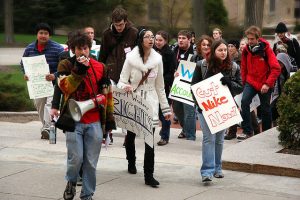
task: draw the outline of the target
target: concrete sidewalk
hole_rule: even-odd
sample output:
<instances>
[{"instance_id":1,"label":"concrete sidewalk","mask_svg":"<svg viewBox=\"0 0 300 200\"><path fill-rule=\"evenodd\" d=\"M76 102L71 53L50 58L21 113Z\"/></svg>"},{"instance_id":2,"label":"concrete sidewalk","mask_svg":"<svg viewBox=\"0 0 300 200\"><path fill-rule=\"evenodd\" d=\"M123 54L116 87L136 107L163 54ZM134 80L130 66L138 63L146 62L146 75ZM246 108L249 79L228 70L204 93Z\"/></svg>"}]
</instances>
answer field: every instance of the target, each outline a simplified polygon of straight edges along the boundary
<instances>
[{"instance_id":1,"label":"concrete sidewalk","mask_svg":"<svg viewBox=\"0 0 300 200\"><path fill-rule=\"evenodd\" d=\"M271 200L300 199L300 179L291 177L257 174L224 170L225 178L221 179L214 179L210 185L202 185L199 173L201 161L201 143L202 139L201 132L197 130L197 138L196 142L178 139L179 129L172 129L170 143L165 146L155 146L156 152L155 176L161 183L160 187L156 189L145 185L143 178L143 160L144 146L142 137L137 137L136 141L137 153L137 164L138 174L132 175L127 173L127 162L125 158L125 150L122 146L124 138L121 132L114 133L114 143L106 149L103 145L98 165L97 178L97 186L94 198L107 200L118 199L165 199L180 200L187 199L191 200L202 199L264 199ZM25 200L61 199L66 183L64 179L66 168L66 157L65 136L59 131L57 144L50 144L45 140L41 140L39 133L40 123L36 121L26 123L0 122L0 199ZM224 159L233 153L240 159L245 156L238 156L243 152L242 143L253 142L255 137L237 144L237 140L225 141L224 152ZM75 199L79 199L80 187L77 187L77 194ZM154 140L159 141L158 129ZM293 158L299 161L299 156Z\"/></svg>"}]
</instances>

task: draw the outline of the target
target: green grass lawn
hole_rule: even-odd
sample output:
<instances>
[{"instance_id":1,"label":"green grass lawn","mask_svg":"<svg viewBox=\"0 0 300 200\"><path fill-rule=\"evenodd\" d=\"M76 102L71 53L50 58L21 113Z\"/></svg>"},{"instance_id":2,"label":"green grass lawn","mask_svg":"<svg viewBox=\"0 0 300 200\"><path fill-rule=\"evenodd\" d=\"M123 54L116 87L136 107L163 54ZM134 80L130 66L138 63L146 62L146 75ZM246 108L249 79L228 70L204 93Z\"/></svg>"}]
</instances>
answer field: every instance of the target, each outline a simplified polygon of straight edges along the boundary
<instances>
[{"instance_id":1,"label":"green grass lawn","mask_svg":"<svg viewBox=\"0 0 300 200\"><path fill-rule=\"evenodd\" d=\"M16 43L16 44L12 46L26 46L32 42L36 40L36 35L22 34L15 34L14 36ZM67 40L67 36L59 36L53 35L55 36L51 36L50 38L55 41L62 44L65 44ZM7 46L4 42L5 36L4 38L4 33L0 33L0 46Z\"/></svg>"},{"instance_id":2,"label":"green grass lawn","mask_svg":"<svg viewBox=\"0 0 300 200\"><path fill-rule=\"evenodd\" d=\"M0 86L1 84L0 91L0 111L30 111L35 110L32 100L29 99L29 97L27 89L27 85L23 78L23 74L20 69L19 66L0 66Z\"/></svg>"}]
</instances>

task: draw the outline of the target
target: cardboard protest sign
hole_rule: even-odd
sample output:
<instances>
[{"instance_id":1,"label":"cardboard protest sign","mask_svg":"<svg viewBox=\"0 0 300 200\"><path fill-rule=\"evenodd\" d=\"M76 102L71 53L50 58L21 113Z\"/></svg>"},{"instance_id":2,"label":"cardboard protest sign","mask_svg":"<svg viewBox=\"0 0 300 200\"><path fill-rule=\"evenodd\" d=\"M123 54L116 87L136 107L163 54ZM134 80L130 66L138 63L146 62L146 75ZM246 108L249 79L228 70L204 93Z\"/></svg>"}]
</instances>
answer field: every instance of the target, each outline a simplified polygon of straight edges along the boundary
<instances>
[{"instance_id":1,"label":"cardboard protest sign","mask_svg":"<svg viewBox=\"0 0 300 200\"><path fill-rule=\"evenodd\" d=\"M225 129L229 127L242 121L240 113L230 92L227 86L221 85L220 78L224 76L220 73L215 75L196 84L191 87L194 95L200 108L202 109L202 113L205 119L212 134Z\"/></svg>"},{"instance_id":2,"label":"cardboard protest sign","mask_svg":"<svg viewBox=\"0 0 300 200\"><path fill-rule=\"evenodd\" d=\"M195 68L196 67L196 63L183 60L181 60L178 66L179 77L175 77L175 78L172 86L170 91L169 98L172 99L188 104L193 106L194 104L190 88L190 86Z\"/></svg>"},{"instance_id":3,"label":"cardboard protest sign","mask_svg":"<svg viewBox=\"0 0 300 200\"><path fill-rule=\"evenodd\" d=\"M151 147L153 147L153 113L152 106L144 99L140 96L134 93L129 93L125 91L114 86L113 88L114 108L114 115L116 123L118 127L123 128L132 132L138 135L141 133L144 135L145 142Z\"/></svg>"},{"instance_id":4,"label":"cardboard protest sign","mask_svg":"<svg viewBox=\"0 0 300 200\"><path fill-rule=\"evenodd\" d=\"M46 74L49 74L49 65L48 65L44 54L39 56L29 57L22 57L22 62L24 67L25 73L29 78L28 82L27 80L27 85L30 99L34 99L46 97L53 96L54 90L54 88L52 82L46 80Z\"/></svg>"}]
</instances>

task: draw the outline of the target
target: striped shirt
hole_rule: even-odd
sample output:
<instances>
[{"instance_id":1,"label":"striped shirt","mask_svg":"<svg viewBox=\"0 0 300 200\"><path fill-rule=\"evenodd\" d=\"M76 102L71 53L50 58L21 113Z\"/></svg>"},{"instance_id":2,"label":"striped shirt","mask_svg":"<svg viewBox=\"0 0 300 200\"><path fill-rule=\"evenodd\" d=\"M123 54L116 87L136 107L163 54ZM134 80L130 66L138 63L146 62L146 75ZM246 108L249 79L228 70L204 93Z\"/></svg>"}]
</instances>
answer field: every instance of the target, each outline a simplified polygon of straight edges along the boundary
<instances>
[{"instance_id":1,"label":"striped shirt","mask_svg":"<svg viewBox=\"0 0 300 200\"><path fill-rule=\"evenodd\" d=\"M58 61L59 63L59 56L64 50L64 48L60 44L55 42L51 40L49 40L46 45L43 51L41 52L38 51L37 46L37 41L36 41L32 43L27 46L24 52L23 57L30 57L42 55L45 55L47 63L49 64L49 69L51 74L53 74L54 72L55 76L56 76ZM24 71L24 67L22 61L20 62L23 73L25 73Z\"/></svg>"}]
</instances>

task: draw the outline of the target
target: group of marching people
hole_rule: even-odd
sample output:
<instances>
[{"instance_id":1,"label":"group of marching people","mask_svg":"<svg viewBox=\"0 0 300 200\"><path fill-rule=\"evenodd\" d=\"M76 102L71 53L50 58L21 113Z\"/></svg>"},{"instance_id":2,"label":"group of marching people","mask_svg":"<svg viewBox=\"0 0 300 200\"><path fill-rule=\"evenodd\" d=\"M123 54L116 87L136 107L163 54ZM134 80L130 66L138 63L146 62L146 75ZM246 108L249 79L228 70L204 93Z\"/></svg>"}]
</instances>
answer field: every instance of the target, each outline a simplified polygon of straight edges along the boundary
<instances>
[{"instance_id":1,"label":"group of marching people","mask_svg":"<svg viewBox=\"0 0 300 200\"><path fill-rule=\"evenodd\" d=\"M197 63L191 85L211 77L218 73L222 73L221 83L227 86L233 96L243 93L241 104L241 113L243 120L241 126L243 133L239 135L238 139L246 139L261 131L257 123L255 112L250 112L250 103L255 95L259 95L262 124L262 131L270 129L273 121L278 115L274 101L270 103L271 95L278 97L283 90L282 86L289 77L292 70L297 70L300 65L299 45L296 39L291 37L284 23L279 23L276 29L277 36L273 51L268 42L262 38L260 29L255 26L249 27L245 32L246 39L224 41L220 28L213 29L212 37L203 34L195 43L190 31L184 30L179 31L177 37L177 45L172 48L169 45L169 37L167 32L163 31L154 32L146 28L136 29L128 19L126 11L121 8L116 8L112 13L110 27L103 32L100 53L98 59L90 54L91 46L98 43L94 37L94 31L93 27L87 27L83 30L74 31L68 35L68 46L69 52L65 52L61 45L49 39L52 32L50 26L44 23L38 24L36 28L37 40L27 47L23 56L30 57L44 54L49 65L50 73L46 75L45 79L53 82L55 89L53 98L34 99L43 127L41 131L43 139L47 138L48 122L44 120L44 108L47 102L51 102L51 117L58 117L60 112L66 108L68 100L84 101L95 98L100 94L102 99L98 106L86 112L82 117L79 122L75 122L74 130L65 130L67 151L67 169L66 176L67 184L63 194L64 199L73 199L76 193L76 187L78 180L82 181L81 199L92 199L96 185L96 170L104 135L109 135L112 141L112 131L116 126L113 115L112 83L126 92L138 94L151 103L153 107L153 122L161 121L162 128L159 133L161 137L157 144L161 146L168 144L170 136L170 129L172 113L171 106L182 128L178 138L196 141L196 115L199 119L203 134L202 149L202 164L200 172L203 182L209 182L214 178L223 178L222 165L222 155L224 139L231 139L237 136L237 124L228 129L212 134L204 118L200 106L195 102L195 107L178 101L172 101L168 98L174 77L178 76L177 66L181 60L187 60L190 54L193 55L191 61ZM154 178L154 147L145 143L144 166L144 174L145 184L156 188L160 183ZM136 174L135 132L126 131L125 147L129 174ZM24 79L28 81L30 77L24 74Z\"/></svg>"}]
</instances>

